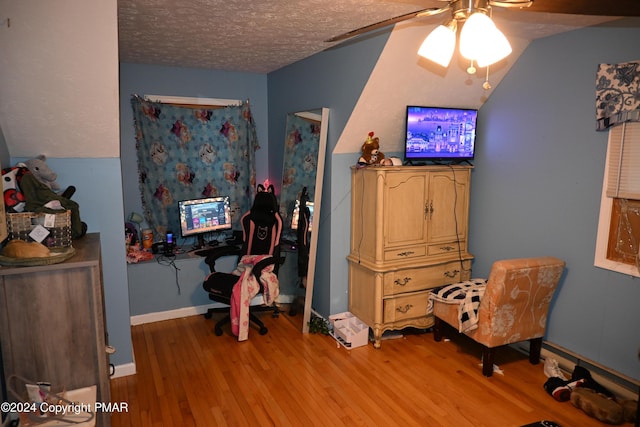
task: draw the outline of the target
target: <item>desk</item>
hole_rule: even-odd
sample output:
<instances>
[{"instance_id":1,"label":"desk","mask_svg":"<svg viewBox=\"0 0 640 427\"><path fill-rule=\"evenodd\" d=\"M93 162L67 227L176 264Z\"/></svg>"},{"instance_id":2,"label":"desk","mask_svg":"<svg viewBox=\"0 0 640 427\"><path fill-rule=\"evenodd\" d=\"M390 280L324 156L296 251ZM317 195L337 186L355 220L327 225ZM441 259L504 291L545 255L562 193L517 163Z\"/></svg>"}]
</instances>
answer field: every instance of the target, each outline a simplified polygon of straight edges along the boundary
<instances>
[{"instance_id":1,"label":"desk","mask_svg":"<svg viewBox=\"0 0 640 427\"><path fill-rule=\"evenodd\" d=\"M213 256L235 255L234 254L240 255L240 251L242 250L242 244L219 244L221 245L209 246L188 252L189 255L202 257Z\"/></svg>"},{"instance_id":2,"label":"desk","mask_svg":"<svg viewBox=\"0 0 640 427\"><path fill-rule=\"evenodd\" d=\"M196 251L187 251L172 257L164 257L159 253L153 260L127 265L130 313L133 318L132 324L144 323L206 312L207 308L217 305L208 298L208 294L202 287L203 279L210 272L204 257L196 255ZM279 302L286 303L293 301L297 287L297 253L283 245L284 264L280 266L279 276L280 286L280 295ZM229 272L236 267L236 257L222 257L216 261L216 270ZM211 246L200 249L213 252L226 250L225 245Z\"/></svg>"}]
</instances>

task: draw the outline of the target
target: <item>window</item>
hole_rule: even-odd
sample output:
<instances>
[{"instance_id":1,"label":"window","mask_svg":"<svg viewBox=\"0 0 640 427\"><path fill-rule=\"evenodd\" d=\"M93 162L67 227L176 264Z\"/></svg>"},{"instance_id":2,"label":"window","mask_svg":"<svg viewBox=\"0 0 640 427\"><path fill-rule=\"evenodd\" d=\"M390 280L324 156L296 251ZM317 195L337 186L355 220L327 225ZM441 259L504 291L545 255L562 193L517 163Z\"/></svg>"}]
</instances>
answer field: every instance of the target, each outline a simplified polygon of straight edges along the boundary
<instances>
[{"instance_id":1,"label":"window","mask_svg":"<svg viewBox=\"0 0 640 427\"><path fill-rule=\"evenodd\" d=\"M596 252L594 264L599 267L622 273L640 277L640 122L626 122L610 129L603 187L596 245Z\"/></svg>"}]
</instances>

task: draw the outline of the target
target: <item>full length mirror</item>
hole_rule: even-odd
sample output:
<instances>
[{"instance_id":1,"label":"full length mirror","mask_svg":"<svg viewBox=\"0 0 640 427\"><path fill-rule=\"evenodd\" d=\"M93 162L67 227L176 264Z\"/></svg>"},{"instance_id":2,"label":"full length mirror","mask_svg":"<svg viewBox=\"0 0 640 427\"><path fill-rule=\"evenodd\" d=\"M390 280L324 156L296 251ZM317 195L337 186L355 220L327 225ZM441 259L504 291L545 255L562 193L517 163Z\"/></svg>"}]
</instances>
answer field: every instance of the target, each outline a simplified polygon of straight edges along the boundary
<instances>
[{"instance_id":1,"label":"full length mirror","mask_svg":"<svg viewBox=\"0 0 640 427\"><path fill-rule=\"evenodd\" d=\"M289 294L291 305L289 316L299 327L304 334L309 331L316 259L325 154L326 148L329 109L324 108L287 114L283 162L283 178L280 197L280 213L283 219L283 236L285 256L290 259L295 259L296 263L285 261L291 274L288 279L289 285L285 292ZM281 296L284 289L281 275Z\"/></svg>"}]
</instances>

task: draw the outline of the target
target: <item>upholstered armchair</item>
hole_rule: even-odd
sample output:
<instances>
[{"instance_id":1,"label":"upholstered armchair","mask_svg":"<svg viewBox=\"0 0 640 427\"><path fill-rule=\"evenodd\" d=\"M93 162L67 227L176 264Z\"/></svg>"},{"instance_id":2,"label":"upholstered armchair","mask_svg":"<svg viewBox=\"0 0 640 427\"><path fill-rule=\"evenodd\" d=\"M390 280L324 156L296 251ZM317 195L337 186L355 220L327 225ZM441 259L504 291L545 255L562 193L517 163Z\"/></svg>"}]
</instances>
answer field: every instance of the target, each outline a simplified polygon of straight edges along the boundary
<instances>
[{"instance_id":1,"label":"upholstered armchair","mask_svg":"<svg viewBox=\"0 0 640 427\"><path fill-rule=\"evenodd\" d=\"M546 329L548 309L565 266L565 261L552 257L539 257L496 261L493 265L488 280L481 280L474 284L468 282L462 286L453 285L448 290L444 288L430 295L432 310L435 319L434 332L434 341L441 341L442 337L443 322L453 326L459 331L483 345L483 375L490 377L493 372L495 348L526 340L530 341L529 360L531 364L539 364L542 341ZM452 299L447 299L447 294L457 295Z\"/></svg>"}]
</instances>

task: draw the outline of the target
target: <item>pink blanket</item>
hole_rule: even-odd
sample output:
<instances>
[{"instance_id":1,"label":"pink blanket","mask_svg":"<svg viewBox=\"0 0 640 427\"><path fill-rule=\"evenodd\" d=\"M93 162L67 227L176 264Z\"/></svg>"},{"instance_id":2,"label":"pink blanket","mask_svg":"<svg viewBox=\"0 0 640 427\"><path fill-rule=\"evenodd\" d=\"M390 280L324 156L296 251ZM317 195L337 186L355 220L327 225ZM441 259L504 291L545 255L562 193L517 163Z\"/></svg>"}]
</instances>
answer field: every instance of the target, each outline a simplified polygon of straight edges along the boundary
<instances>
[{"instance_id":1,"label":"pink blanket","mask_svg":"<svg viewBox=\"0 0 640 427\"><path fill-rule=\"evenodd\" d=\"M236 269L233 274L240 276L240 285L233 287L230 312L231 316L232 333L238 337L238 341L242 341L247 340L249 327L249 307L252 299L257 295L260 290L260 283L263 287L263 294L264 304L271 305L275 301L279 294L279 283L277 277L273 272L273 264L269 265L262 270L259 284L252 272L252 269L255 264L264 259L270 257L270 255L245 255L241 259Z\"/></svg>"}]
</instances>

